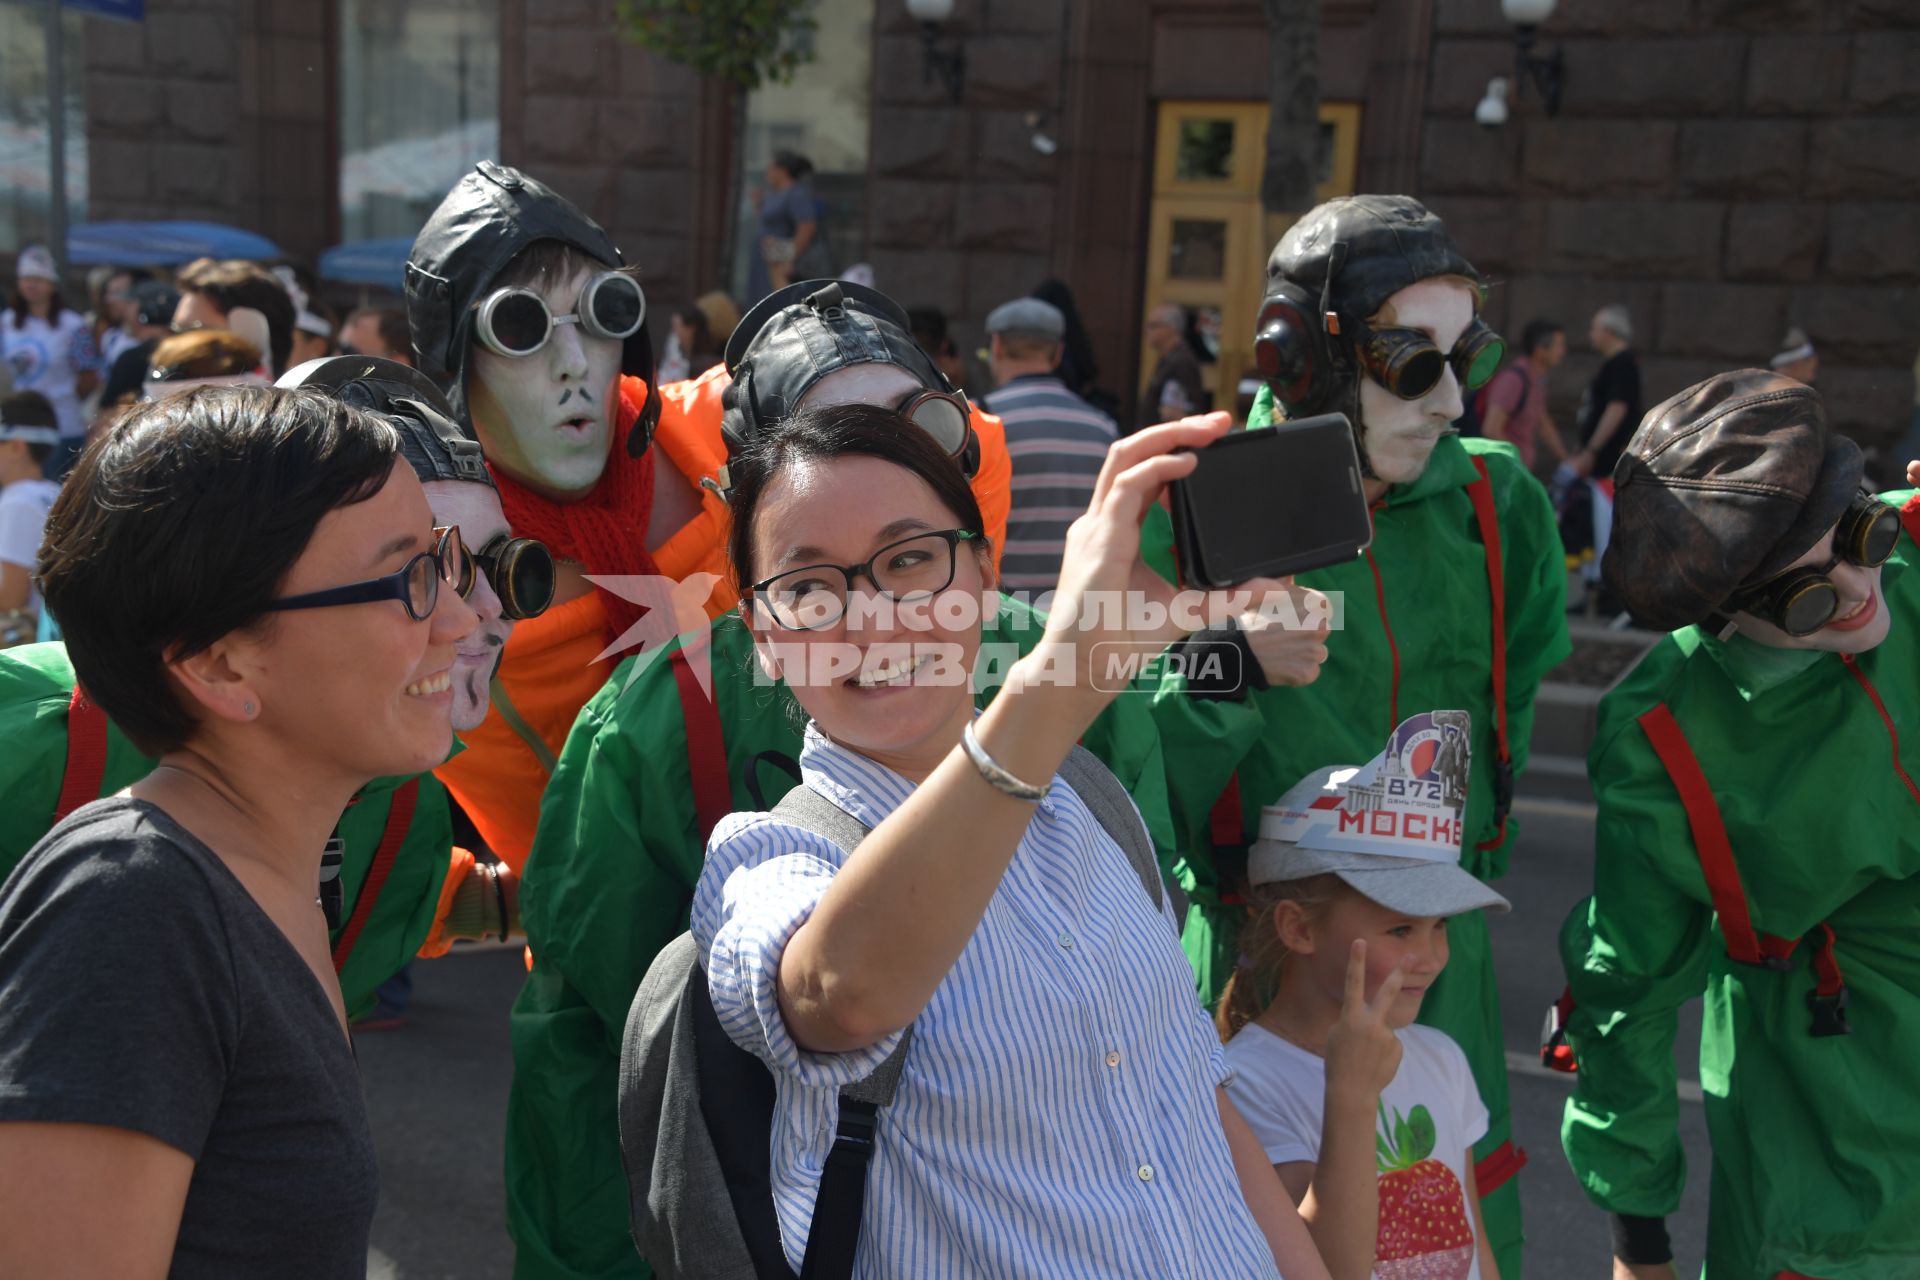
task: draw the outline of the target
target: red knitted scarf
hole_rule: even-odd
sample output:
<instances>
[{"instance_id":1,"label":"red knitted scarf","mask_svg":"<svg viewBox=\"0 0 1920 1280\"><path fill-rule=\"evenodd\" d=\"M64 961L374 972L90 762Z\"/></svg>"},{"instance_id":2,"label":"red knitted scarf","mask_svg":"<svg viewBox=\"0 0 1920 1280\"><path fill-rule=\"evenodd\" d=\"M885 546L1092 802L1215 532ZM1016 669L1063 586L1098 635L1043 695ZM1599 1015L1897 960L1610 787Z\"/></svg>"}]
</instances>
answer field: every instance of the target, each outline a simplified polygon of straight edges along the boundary
<instances>
[{"instance_id":1,"label":"red knitted scarf","mask_svg":"<svg viewBox=\"0 0 1920 1280\"><path fill-rule=\"evenodd\" d=\"M579 562L588 575L656 575L660 572L646 545L655 476L652 450L635 459L629 455L627 443L644 403L647 387L638 377L622 376L618 381L620 401L607 467L598 485L581 500L562 504L540 496L489 464L510 527L516 536L535 538L546 544L556 559ZM640 606L598 586L605 618L604 635L609 645L623 635L646 611Z\"/></svg>"}]
</instances>

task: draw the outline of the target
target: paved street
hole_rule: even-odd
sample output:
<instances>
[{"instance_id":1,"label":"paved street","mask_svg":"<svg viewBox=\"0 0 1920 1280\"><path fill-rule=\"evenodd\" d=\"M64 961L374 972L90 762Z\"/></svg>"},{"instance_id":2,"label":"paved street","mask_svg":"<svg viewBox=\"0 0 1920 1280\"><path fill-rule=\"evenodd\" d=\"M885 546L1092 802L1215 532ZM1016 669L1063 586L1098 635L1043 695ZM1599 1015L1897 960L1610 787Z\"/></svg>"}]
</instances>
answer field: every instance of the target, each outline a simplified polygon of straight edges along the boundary
<instances>
[{"instance_id":1,"label":"paved street","mask_svg":"<svg viewBox=\"0 0 1920 1280\"><path fill-rule=\"evenodd\" d=\"M503 1226L502 1131L511 1068L505 1017L523 974L519 952L495 949L415 966L416 994L412 1019L404 1029L360 1036L359 1051L381 1164L382 1186L370 1274L376 1280L491 1280L511 1275L511 1245ZM1501 887L1516 909L1494 925L1510 1062L1517 1140L1532 1156L1523 1176L1530 1276L1605 1276L1608 1253L1606 1221L1587 1205L1560 1155L1557 1127L1570 1082L1535 1066L1540 1014L1563 987L1555 941L1560 921L1590 881L1592 821L1586 797L1576 784L1540 779L1521 797L1522 847ZM1672 1225L1681 1275L1697 1273L1704 1241L1706 1142L1700 1103L1682 1101L1681 1120L1695 1182ZM1678 1055L1682 1080L1697 1079L1697 1005L1684 1014Z\"/></svg>"}]
</instances>

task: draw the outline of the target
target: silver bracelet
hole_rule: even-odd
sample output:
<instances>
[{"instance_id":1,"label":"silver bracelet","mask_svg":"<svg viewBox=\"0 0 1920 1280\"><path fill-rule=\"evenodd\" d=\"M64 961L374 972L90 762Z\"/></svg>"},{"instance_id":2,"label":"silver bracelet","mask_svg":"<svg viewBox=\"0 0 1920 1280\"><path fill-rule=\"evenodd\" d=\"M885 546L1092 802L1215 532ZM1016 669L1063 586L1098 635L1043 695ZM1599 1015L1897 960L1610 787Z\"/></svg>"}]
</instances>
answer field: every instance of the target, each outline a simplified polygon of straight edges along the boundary
<instances>
[{"instance_id":1,"label":"silver bracelet","mask_svg":"<svg viewBox=\"0 0 1920 1280\"><path fill-rule=\"evenodd\" d=\"M1051 784L1035 786L1020 780L1004 768L987 753L975 736L973 725L970 721L963 729L962 746L982 777L996 789L1017 799L1028 801L1039 801L1049 796Z\"/></svg>"}]
</instances>

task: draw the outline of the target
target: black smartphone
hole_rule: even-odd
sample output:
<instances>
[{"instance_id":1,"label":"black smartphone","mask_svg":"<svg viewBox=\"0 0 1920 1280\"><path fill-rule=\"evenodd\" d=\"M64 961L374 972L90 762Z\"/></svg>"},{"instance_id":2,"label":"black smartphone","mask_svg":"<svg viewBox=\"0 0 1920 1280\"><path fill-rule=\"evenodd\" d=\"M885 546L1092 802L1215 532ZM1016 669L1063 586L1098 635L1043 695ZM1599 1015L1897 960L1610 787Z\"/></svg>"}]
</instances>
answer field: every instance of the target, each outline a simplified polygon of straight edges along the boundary
<instances>
[{"instance_id":1,"label":"black smartphone","mask_svg":"<svg viewBox=\"0 0 1920 1280\"><path fill-rule=\"evenodd\" d=\"M1371 543L1371 522L1352 430L1345 414L1333 413L1230 434L1197 451L1196 470L1169 486L1176 554L1182 585L1211 589L1230 587L1256 577L1283 576L1346 562Z\"/></svg>"}]
</instances>

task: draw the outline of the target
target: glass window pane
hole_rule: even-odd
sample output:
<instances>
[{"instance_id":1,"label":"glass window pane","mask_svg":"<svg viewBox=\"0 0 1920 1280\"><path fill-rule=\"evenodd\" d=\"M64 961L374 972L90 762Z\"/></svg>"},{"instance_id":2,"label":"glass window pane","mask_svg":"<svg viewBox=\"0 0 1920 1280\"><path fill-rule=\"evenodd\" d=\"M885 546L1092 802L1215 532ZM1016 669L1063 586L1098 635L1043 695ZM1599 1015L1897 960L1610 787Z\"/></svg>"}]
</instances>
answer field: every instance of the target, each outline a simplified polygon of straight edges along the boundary
<instances>
[{"instance_id":1,"label":"glass window pane","mask_svg":"<svg viewBox=\"0 0 1920 1280\"><path fill-rule=\"evenodd\" d=\"M872 25L876 0L815 0L810 13L818 26L801 37L815 58L797 69L790 83L764 85L749 97L739 185L732 284L743 310L771 290L779 279L795 280L834 275L866 257L864 205L870 131ZM790 187L767 172L775 154L788 151L810 163L812 174ZM791 246L800 227L813 222L809 245L795 255Z\"/></svg>"},{"instance_id":2,"label":"glass window pane","mask_svg":"<svg viewBox=\"0 0 1920 1280\"><path fill-rule=\"evenodd\" d=\"M10 249L49 242L51 181L45 5L12 3L0 5L0 244ZM87 218L88 167L84 97L86 75L84 14L63 10L61 34L65 120L65 183L69 226Z\"/></svg>"},{"instance_id":3,"label":"glass window pane","mask_svg":"<svg viewBox=\"0 0 1920 1280\"><path fill-rule=\"evenodd\" d=\"M1172 224L1167 271L1171 278L1214 281L1224 279L1227 231L1227 222L1211 219L1175 219Z\"/></svg>"},{"instance_id":4,"label":"glass window pane","mask_svg":"<svg viewBox=\"0 0 1920 1280\"><path fill-rule=\"evenodd\" d=\"M1180 182L1224 182L1232 179L1232 156L1235 138L1235 122L1229 119L1184 120L1180 125L1175 177Z\"/></svg>"},{"instance_id":5,"label":"glass window pane","mask_svg":"<svg viewBox=\"0 0 1920 1280\"><path fill-rule=\"evenodd\" d=\"M499 155L499 49L501 38L498 0L341 0L341 199L343 240L413 236L448 190L476 161Z\"/></svg>"}]
</instances>

